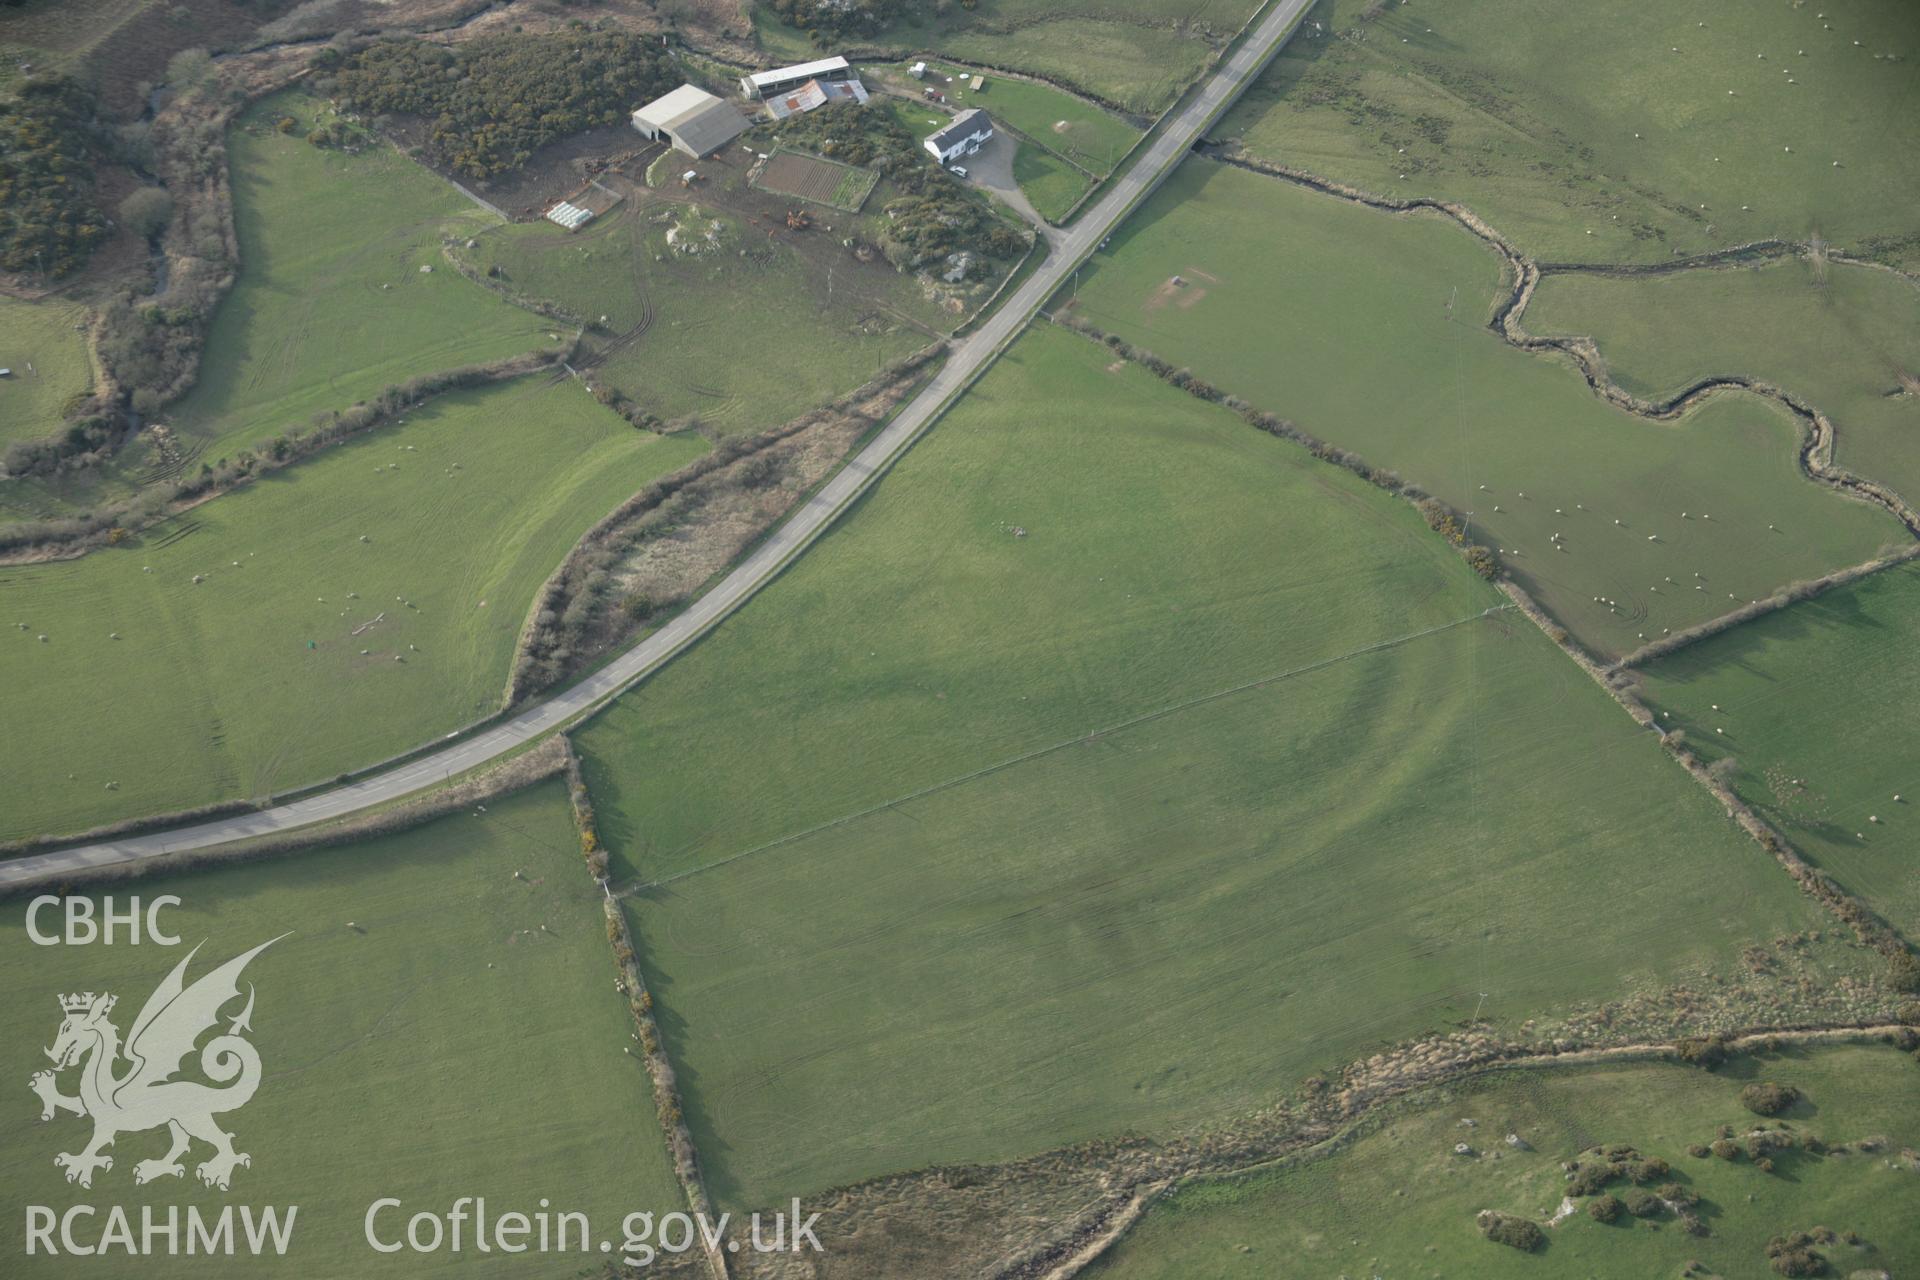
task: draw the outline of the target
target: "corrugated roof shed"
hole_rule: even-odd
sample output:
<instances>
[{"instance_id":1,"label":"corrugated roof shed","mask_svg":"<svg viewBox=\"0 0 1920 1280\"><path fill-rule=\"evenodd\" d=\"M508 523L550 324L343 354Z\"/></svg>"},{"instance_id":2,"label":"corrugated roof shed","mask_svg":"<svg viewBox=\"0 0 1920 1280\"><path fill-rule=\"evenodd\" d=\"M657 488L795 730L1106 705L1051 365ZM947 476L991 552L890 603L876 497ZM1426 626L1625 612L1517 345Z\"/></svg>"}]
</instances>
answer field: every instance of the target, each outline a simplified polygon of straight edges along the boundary
<instances>
[{"instance_id":1,"label":"corrugated roof shed","mask_svg":"<svg viewBox=\"0 0 1920 1280\"><path fill-rule=\"evenodd\" d=\"M848 70L849 64L844 56L837 56L752 74L744 79L757 91L767 86L785 83L797 79L808 79Z\"/></svg>"},{"instance_id":2,"label":"corrugated roof shed","mask_svg":"<svg viewBox=\"0 0 1920 1280\"><path fill-rule=\"evenodd\" d=\"M824 82L813 80L793 90L773 95L766 100L769 114L775 119L784 119L794 114L809 112L832 101L851 101L864 105L870 98L860 80L834 81Z\"/></svg>"}]
</instances>

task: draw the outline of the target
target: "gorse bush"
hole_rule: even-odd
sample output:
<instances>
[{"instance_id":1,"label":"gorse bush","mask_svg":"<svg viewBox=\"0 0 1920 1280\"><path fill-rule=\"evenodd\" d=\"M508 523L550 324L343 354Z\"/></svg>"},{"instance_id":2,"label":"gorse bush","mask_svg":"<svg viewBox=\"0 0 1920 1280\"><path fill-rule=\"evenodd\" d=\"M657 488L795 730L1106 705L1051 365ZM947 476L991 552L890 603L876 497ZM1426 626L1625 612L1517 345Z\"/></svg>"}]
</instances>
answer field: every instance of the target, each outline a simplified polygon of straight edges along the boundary
<instances>
[{"instance_id":1,"label":"gorse bush","mask_svg":"<svg viewBox=\"0 0 1920 1280\"><path fill-rule=\"evenodd\" d=\"M1796 1101L1799 1095L1796 1089L1771 1082L1755 1082L1744 1086L1740 1092L1740 1100L1743 1106L1757 1115L1768 1116L1776 1115Z\"/></svg>"},{"instance_id":2,"label":"gorse bush","mask_svg":"<svg viewBox=\"0 0 1920 1280\"><path fill-rule=\"evenodd\" d=\"M357 112L413 115L428 121L428 148L437 159L469 177L483 179L519 167L540 146L584 129L623 123L633 109L673 88L684 78L674 62L655 43L625 32L567 32L540 36L508 34L482 37L452 49L418 39L384 40L348 56L325 50L315 65L334 72L333 91Z\"/></svg>"},{"instance_id":3,"label":"gorse bush","mask_svg":"<svg viewBox=\"0 0 1920 1280\"><path fill-rule=\"evenodd\" d=\"M94 125L97 103L91 91L70 77L30 79L12 100L0 102L0 212L0 269L56 277L80 268L110 233L107 218L95 202L94 171L100 156Z\"/></svg>"},{"instance_id":4,"label":"gorse bush","mask_svg":"<svg viewBox=\"0 0 1920 1280\"><path fill-rule=\"evenodd\" d=\"M1537 1250L1545 1241L1544 1232L1537 1224L1527 1219L1490 1210L1478 1214L1476 1221L1483 1235L1490 1240L1526 1252Z\"/></svg>"},{"instance_id":5,"label":"gorse bush","mask_svg":"<svg viewBox=\"0 0 1920 1280\"><path fill-rule=\"evenodd\" d=\"M775 16L788 25L824 38L874 34L889 22L905 13L909 7L908 0L769 0L767 7ZM962 0L962 8L974 8L974 0Z\"/></svg>"}]
</instances>

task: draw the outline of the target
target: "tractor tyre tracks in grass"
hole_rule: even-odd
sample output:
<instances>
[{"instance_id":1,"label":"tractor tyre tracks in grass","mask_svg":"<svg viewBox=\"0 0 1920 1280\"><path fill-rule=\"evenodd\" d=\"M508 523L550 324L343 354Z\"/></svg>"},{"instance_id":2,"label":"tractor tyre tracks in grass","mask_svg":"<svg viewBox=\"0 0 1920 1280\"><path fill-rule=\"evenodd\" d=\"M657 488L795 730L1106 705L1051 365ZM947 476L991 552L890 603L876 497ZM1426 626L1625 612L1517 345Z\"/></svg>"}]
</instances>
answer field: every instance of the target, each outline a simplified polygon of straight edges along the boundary
<instances>
[{"instance_id":1,"label":"tractor tyre tracks in grass","mask_svg":"<svg viewBox=\"0 0 1920 1280\"><path fill-rule=\"evenodd\" d=\"M1859 941L1892 960L1912 950L1909 939L1823 871L1810 863L1783 835L1754 811L1686 745L1684 735L1669 735L1636 692L1632 676L1623 663L1604 663L1589 653L1508 574L1497 571L1493 581L1521 612L1643 728L1654 732L1673 759L1721 804L1728 818L1775 859L1806 895L1851 929ZM1919 545L1782 591L1747 608L1691 629L1696 639L1823 590L1914 558L1920 551ZM1422 492L1414 485L1405 485L1344 450L1334 450L1344 465L1391 492L1417 503ZM1171 382L1172 361L1124 343L1116 349L1122 356L1154 367ZM1494 328L1506 340L1537 351L1507 329L1516 299L1510 297L1495 315ZM1190 394L1209 401L1230 399L1210 384L1190 379L1180 384ZM1285 421L1243 401L1237 406L1244 419L1258 425L1264 420ZM1469 212L1420 201L1407 208L1435 207L1471 227L1479 221ZM1532 265L1502 240L1488 239L1519 271ZM1067 327L1105 346L1108 336L1092 326L1067 323ZM1280 432L1320 454L1325 444L1290 429ZM1604 394L1604 379L1596 380L1598 365L1589 371L1589 383ZM1318 179L1281 175L1317 188ZM1633 413L1631 396L1619 406ZM1404 213L1384 201L1377 207ZM1369 204L1365 197L1345 196Z\"/></svg>"}]
</instances>

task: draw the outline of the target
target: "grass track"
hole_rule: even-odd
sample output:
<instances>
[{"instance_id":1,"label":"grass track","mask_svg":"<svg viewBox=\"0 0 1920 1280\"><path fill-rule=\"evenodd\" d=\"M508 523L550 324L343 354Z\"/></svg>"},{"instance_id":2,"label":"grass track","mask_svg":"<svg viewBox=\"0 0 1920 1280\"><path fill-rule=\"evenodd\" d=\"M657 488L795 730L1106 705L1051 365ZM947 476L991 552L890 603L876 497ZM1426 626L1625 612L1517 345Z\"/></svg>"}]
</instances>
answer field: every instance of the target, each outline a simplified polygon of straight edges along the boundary
<instances>
[{"instance_id":1,"label":"grass track","mask_svg":"<svg viewBox=\"0 0 1920 1280\"><path fill-rule=\"evenodd\" d=\"M633 1025L617 992L596 889L582 867L561 784L553 781L488 803L486 815L459 814L398 835L251 865L166 875L139 882L140 895L178 894L184 903L161 917L183 946L37 947L25 936L23 900L0 905L0 967L8 981L0 1061L19 1096L0 1119L0 1187L11 1205L125 1204L138 1231L140 1204L300 1206L286 1262L163 1256L139 1263L143 1276L528 1276L527 1258L474 1252L453 1253L377 1255L362 1240L362 1218L376 1197L401 1197L405 1213L444 1213L458 1195L486 1195L490 1213L536 1210L541 1197L585 1213L610 1236L624 1212L681 1208L681 1194L665 1157L643 1068L624 1053ZM56 1033L59 992L108 989L120 997L114 1019L124 1036L149 992L192 945L207 939L189 977L290 929L245 972L258 989L251 1037L265 1065L264 1082L249 1105L222 1118L252 1160L225 1195L187 1178L134 1187L133 1163L164 1151L165 1133L126 1133L114 1147L114 1169L97 1175L90 1192L65 1184L51 1157L84 1141L84 1122L67 1114L43 1125L25 1083ZM11 1276L72 1275L71 1260L23 1259L22 1216L10 1212L0 1228ZM599 1258L548 1256L538 1275L583 1275Z\"/></svg>"},{"instance_id":2,"label":"grass track","mask_svg":"<svg viewBox=\"0 0 1920 1280\"><path fill-rule=\"evenodd\" d=\"M1920 570L1907 566L1886 571L1682 650L1646 668L1647 693L1708 759L1730 755L1739 762L1735 789L1814 861L1874 907L1910 939L1920 936L1920 767L1913 750L1911 727L1920 705Z\"/></svg>"},{"instance_id":3,"label":"grass track","mask_svg":"<svg viewBox=\"0 0 1920 1280\"><path fill-rule=\"evenodd\" d=\"M703 1159L720 1199L738 1207L926 1162L996 1160L1115 1130L1160 1131L1258 1105L1312 1070L1474 1012L1513 1022L1729 960L1741 938L1812 925L1811 913L1777 872L1583 675L1515 615L1471 621L1499 600L1398 502L1106 357L1077 337L1043 328L1022 341L844 522L757 601L579 735L605 839L642 879L669 879L630 904ZM1113 732L1090 731L1288 671L1296 674ZM1023 763L908 797L1050 745Z\"/></svg>"},{"instance_id":4,"label":"grass track","mask_svg":"<svg viewBox=\"0 0 1920 1280\"><path fill-rule=\"evenodd\" d=\"M1893 518L1804 479L1795 466L1799 427L1787 412L1754 396L1715 397L1673 423L1649 423L1600 402L1566 363L1514 349L1484 325L1493 298L1503 290L1498 260L1450 220L1388 215L1228 166L1193 160L1176 173L1080 278L1076 307L1089 318L1378 466L1393 470L1472 516L1476 538L1505 551L1515 574L1580 641L1602 654L1622 654L1648 638L1720 615L1785 583L1860 561L1907 534Z\"/></svg>"},{"instance_id":5,"label":"grass track","mask_svg":"<svg viewBox=\"0 0 1920 1280\"><path fill-rule=\"evenodd\" d=\"M1893 488L1913 503L1920 503L1920 391L1906 391L1900 377L1920 377L1920 285L1887 272L1843 265L1830 266L1826 286L1815 286L1810 263L1788 260L1756 268L1686 272L1656 277L1549 276L1537 290L1524 319L1533 333L1591 335L1599 345L1616 382L1649 399L1669 396L1705 377L1739 373L1770 381L1826 413L1836 425L1835 460L1840 466Z\"/></svg>"},{"instance_id":6,"label":"grass track","mask_svg":"<svg viewBox=\"0 0 1920 1280\"><path fill-rule=\"evenodd\" d=\"M73 560L0 570L8 610L0 657L0 837L73 831L106 822L317 782L416 745L494 709L506 681L512 647L538 587L582 531L652 479L698 456L704 441L655 437L631 429L576 385L531 380L455 394L409 412L405 426L389 426L204 505L123 545ZM385 620L356 637L353 630L384 612Z\"/></svg>"},{"instance_id":7,"label":"grass track","mask_svg":"<svg viewBox=\"0 0 1920 1280\"><path fill-rule=\"evenodd\" d=\"M1724 1123L1744 1134L1757 1120L1736 1099L1742 1080L1768 1079L1797 1085L1809 1099L1787 1122L1832 1144L1880 1135L1896 1150L1920 1142L1920 1076L1907 1056L1883 1046L1847 1046L1740 1059L1717 1075L1669 1062L1492 1073L1395 1108L1347 1149L1243 1180L1195 1185L1165 1200L1088 1275L1088 1280L1220 1280L1275 1275L1581 1276L1604 1280L1676 1275L1695 1259L1713 1276L1770 1276L1764 1245L1775 1234L1822 1225L1863 1235L1871 1248L1825 1247L1829 1275L1897 1273L1920 1252L1920 1181L1885 1154L1780 1155L1780 1172L1684 1154L1689 1144L1710 1142ZM1691 1238L1670 1215L1654 1223L1599 1224L1582 1211L1551 1231L1546 1248L1530 1256L1480 1239L1473 1216L1484 1207L1543 1219L1563 1195L1560 1163L1595 1143L1626 1143L1669 1161L1681 1181L1701 1197L1711 1235ZM1462 1139L1487 1153L1468 1160L1451 1153ZM1508 1151L1501 1140L1518 1131L1533 1150Z\"/></svg>"},{"instance_id":8,"label":"grass track","mask_svg":"<svg viewBox=\"0 0 1920 1280\"><path fill-rule=\"evenodd\" d=\"M1369 0L1319 4L1312 17L1356 38L1297 37L1217 131L1268 158L1385 194L1461 200L1535 258L1578 261L1656 261L1770 237L1803 240L1817 227L1835 244L1910 264L1920 260L1920 172L1899 144L1920 107L1920 14L1904 0L1863 0L1842 7L1760 0L1611 0L1559 6L1545 23L1532 0L1426 0L1368 24L1359 17Z\"/></svg>"}]
</instances>

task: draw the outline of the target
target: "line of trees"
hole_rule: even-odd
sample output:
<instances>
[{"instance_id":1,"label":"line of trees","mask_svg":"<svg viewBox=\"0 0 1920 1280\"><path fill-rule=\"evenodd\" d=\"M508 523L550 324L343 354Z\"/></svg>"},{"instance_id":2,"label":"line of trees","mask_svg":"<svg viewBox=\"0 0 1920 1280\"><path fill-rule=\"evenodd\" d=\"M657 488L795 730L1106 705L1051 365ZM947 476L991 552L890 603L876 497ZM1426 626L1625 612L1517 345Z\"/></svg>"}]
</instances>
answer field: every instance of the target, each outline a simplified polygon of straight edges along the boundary
<instances>
[{"instance_id":1,"label":"line of trees","mask_svg":"<svg viewBox=\"0 0 1920 1280\"><path fill-rule=\"evenodd\" d=\"M427 122L429 152L438 161L467 176L483 180L522 166L541 145L589 128L621 123L634 108L672 88L683 76L660 46L631 33L567 31L548 35L506 34L482 37L453 49L415 38L382 40L353 53L324 49L313 64L331 76L320 85L360 113L414 116Z\"/></svg>"}]
</instances>

